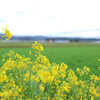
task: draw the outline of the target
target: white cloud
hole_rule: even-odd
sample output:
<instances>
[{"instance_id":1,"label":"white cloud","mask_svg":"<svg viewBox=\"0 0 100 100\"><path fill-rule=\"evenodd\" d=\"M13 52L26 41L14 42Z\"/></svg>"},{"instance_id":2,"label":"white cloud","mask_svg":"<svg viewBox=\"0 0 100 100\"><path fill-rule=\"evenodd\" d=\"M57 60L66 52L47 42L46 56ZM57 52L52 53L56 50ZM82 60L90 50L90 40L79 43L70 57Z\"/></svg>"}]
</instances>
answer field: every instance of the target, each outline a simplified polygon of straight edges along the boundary
<instances>
[{"instance_id":1,"label":"white cloud","mask_svg":"<svg viewBox=\"0 0 100 100\"><path fill-rule=\"evenodd\" d=\"M60 36L62 36L63 34L60 32L66 32L66 34L64 34L64 36L85 36L83 37L99 36L100 38L100 31L95 31L81 32L81 30L87 30L100 29L100 16L99 12L100 6L99 7L100 1L100 0L2 0L1 3L3 5L0 5L0 20L5 20L0 22L0 29L7 26L9 30L14 34L12 35L48 35L59 32L62 34L57 34ZM80 32L73 34L69 31L80 31Z\"/></svg>"},{"instance_id":2,"label":"white cloud","mask_svg":"<svg viewBox=\"0 0 100 100\"><path fill-rule=\"evenodd\" d=\"M61 32L57 34L52 34L52 36L55 36L60 37L58 36L62 37L78 37L91 38L100 38L100 31L89 31L85 32L77 32L73 33L75 32L70 33L70 32L66 34L66 33ZM60 35L58 35L58 34L59 34Z\"/></svg>"}]
</instances>

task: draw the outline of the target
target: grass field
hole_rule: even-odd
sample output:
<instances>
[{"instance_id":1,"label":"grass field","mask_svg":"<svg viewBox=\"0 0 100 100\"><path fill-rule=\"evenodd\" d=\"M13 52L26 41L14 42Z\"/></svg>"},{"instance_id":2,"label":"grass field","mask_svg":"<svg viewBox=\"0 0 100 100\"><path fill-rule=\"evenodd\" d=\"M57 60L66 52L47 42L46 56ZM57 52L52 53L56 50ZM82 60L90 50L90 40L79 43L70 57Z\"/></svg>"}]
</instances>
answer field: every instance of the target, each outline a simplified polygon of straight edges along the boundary
<instances>
[{"instance_id":1,"label":"grass field","mask_svg":"<svg viewBox=\"0 0 100 100\"><path fill-rule=\"evenodd\" d=\"M82 68L85 66L89 67L91 71L91 73L93 73L98 76L100 75L100 69L98 69L98 66L100 66L100 62L98 62L98 60L100 57L100 44L94 44L90 43L92 44L87 43L89 44L84 43L80 44L82 43L72 43L64 44L66 43L61 44L60 42L60 44L56 43L43 43L44 49L44 50L43 54L47 56L47 57L50 61L50 62L54 63L53 62L60 64L62 62L63 62L69 66L67 67L74 69L72 70L76 70L77 67ZM1 61L2 57L2 55L10 51L11 50L16 51L14 52L18 53L22 55L25 55L27 58L29 55L29 51L32 51L31 45L33 44L31 43L1 43L0 46L0 61ZM0 62L0 67L1 66L4 64L2 63L4 62Z\"/></svg>"},{"instance_id":2,"label":"grass field","mask_svg":"<svg viewBox=\"0 0 100 100\"><path fill-rule=\"evenodd\" d=\"M91 47L100 46L100 44L94 43L43 43L41 44L45 47L90 47L93 46ZM31 47L33 43L29 42L17 42L13 43L15 42L11 43L7 43L3 42L5 43L0 43L0 48L18 48L16 47L20 48L24 47L22 48L26 47L25 48Z\"/></svg>"}]
</instances>

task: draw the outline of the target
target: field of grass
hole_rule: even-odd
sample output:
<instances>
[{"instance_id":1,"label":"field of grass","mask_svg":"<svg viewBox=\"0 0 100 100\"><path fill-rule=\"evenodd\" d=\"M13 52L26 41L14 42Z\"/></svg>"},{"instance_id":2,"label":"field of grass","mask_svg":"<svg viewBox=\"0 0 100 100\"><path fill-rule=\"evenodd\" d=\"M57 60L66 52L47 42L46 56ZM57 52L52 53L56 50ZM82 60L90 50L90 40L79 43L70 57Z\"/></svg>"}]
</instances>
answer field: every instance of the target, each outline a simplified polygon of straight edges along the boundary
<instances>
[{"instance_id":1,"label":"field of grass","mask_svg":"<svg viewBox=\"0 0 100 100\"><path fill-rule=\"evenodd\" d=\"M77 43L71 43L67 44L63 43L64 44L53 43L55 44L51 43L43 43L44 49L44 50L43 54L47 56L47 57L50 61L52 63L54 62L60 64L62 62L63 62L69 66L67 67L74 69L72 70L76 70L77 67L82 68L85 66L89 67L91 69L91 73L93 73L98 76L100 75L100 69L98 69L98 66L100 66L100 62L98 62L98 60L100 57L100 44L91 44L87 43L89 44L81 43L83 44ZM9 52L11 50L22 55L25 55L27 58L29 55L29 51L33 52L31 47L32 43L1 43L0 46L0 61L2 60L2 55ZM0 67L1 66L3 65L3 62L0 62Z\"/></svg>"},{"instance_id":2,"label":"field of grass","mask_svg":"<svg viewBox=\"0 0 100 100\"><path fill-rule=\"evenodd\" d=\"M91 47L91 46L95 47L96 46L100 46L100 44L96 43L43 43L41 44L45 47L80 47L78 46L83 47ZM28 48L32 46L33 42L15 42L11 43L7 42L9 43L5 42L7 43L4 42L2 43L0 43L0 48L18 48L16 47L21 48Z\"/></svg>"}]
</instances>

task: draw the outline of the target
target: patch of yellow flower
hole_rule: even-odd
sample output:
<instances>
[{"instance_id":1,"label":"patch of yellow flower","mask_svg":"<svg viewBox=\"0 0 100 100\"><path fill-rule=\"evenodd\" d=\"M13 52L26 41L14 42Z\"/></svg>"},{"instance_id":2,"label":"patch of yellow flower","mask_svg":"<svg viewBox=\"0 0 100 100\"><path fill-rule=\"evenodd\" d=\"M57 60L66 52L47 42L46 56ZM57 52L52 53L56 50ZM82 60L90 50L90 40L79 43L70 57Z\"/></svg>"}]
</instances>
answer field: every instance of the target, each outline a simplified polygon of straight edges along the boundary
<instances>
[{"instance_id":1,"label":"patch of yellow flower","mask_svg":"<svg viewBox=\"0 0 100 100\"><path fill-rule=\"evenodd\" d=\"M5 29L3 27L2 30L3 36L2 34L1 39L9 40L12 36L12 32L11 34L9 30L7 30L7 26Z\"/></svg>"},{"instance_id":2,"label":"patch of yellow flower","mask_svg":"<svg viewBox=\"0 0 100 100\"><path fill-rule=\"evenodd\" d=\"M80 69L78 67L75 73L72 69L68 69L68 67L66 64L62 63L60 65L55 63L50 63L46 56L42 55L41 53L43 50L43 46L39 43L35 42L32 47L34 52L33 53L29 52L29 56L29 57L26 58L25 57L13 52L14 51L10 51L10 53L6 53L3 57L4 64L3 65L0 69L0 99L3 100L94 100L100 97L99 89L97 88L100 88L99 81L100 83L100 77L98 77L93 74L91 76L90 71L91 70L87 67L85 65L83 69ZM29 58L30 57L30 56L34 56L35 59L33 60Z\"/></svg>"}]
</instances>

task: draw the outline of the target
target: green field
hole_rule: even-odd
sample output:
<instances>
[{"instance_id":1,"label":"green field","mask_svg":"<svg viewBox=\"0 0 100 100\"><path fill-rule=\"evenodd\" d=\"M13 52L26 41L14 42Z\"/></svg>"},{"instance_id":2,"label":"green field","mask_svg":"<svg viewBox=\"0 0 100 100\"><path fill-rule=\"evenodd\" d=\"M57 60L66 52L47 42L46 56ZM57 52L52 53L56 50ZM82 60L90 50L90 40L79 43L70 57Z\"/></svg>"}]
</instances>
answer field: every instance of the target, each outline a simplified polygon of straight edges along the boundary
<instances>
[{"instance_id":1,"label":"green field","mask_svg":"<svg viewBox=\"0 0 100 100\"><path fill-rule=\"evenodd\" d=\"M87 43L89 44L84 43L80 44L82 43L72 43L64 44L66 43L61 44L55 43L43 43L44 49L44 50L43 54L47 56L47 57L50 61L52 63L54 62L60 64L62 62L66 63L69 66L67 67L74 69L72 70L76 70L77 67L82 68L85 66L89 67L91 72L92 73L93 73L98 76L100 75L100 69L98 69L98 66L100 66L100 62L98 62L98 60L100 57L100 44L91 44ZM1 43L0 46L0 61L2 60L2 55L9 52L11 50L16 51L14 52L18 53L22 55L26 55L24 56L27 57L29 56L29 51L32 51L31 45L33 44L31 43ZM3 65L3 62L0 62L0 67L1 66Z\"/></svg>"}]
</instances>

